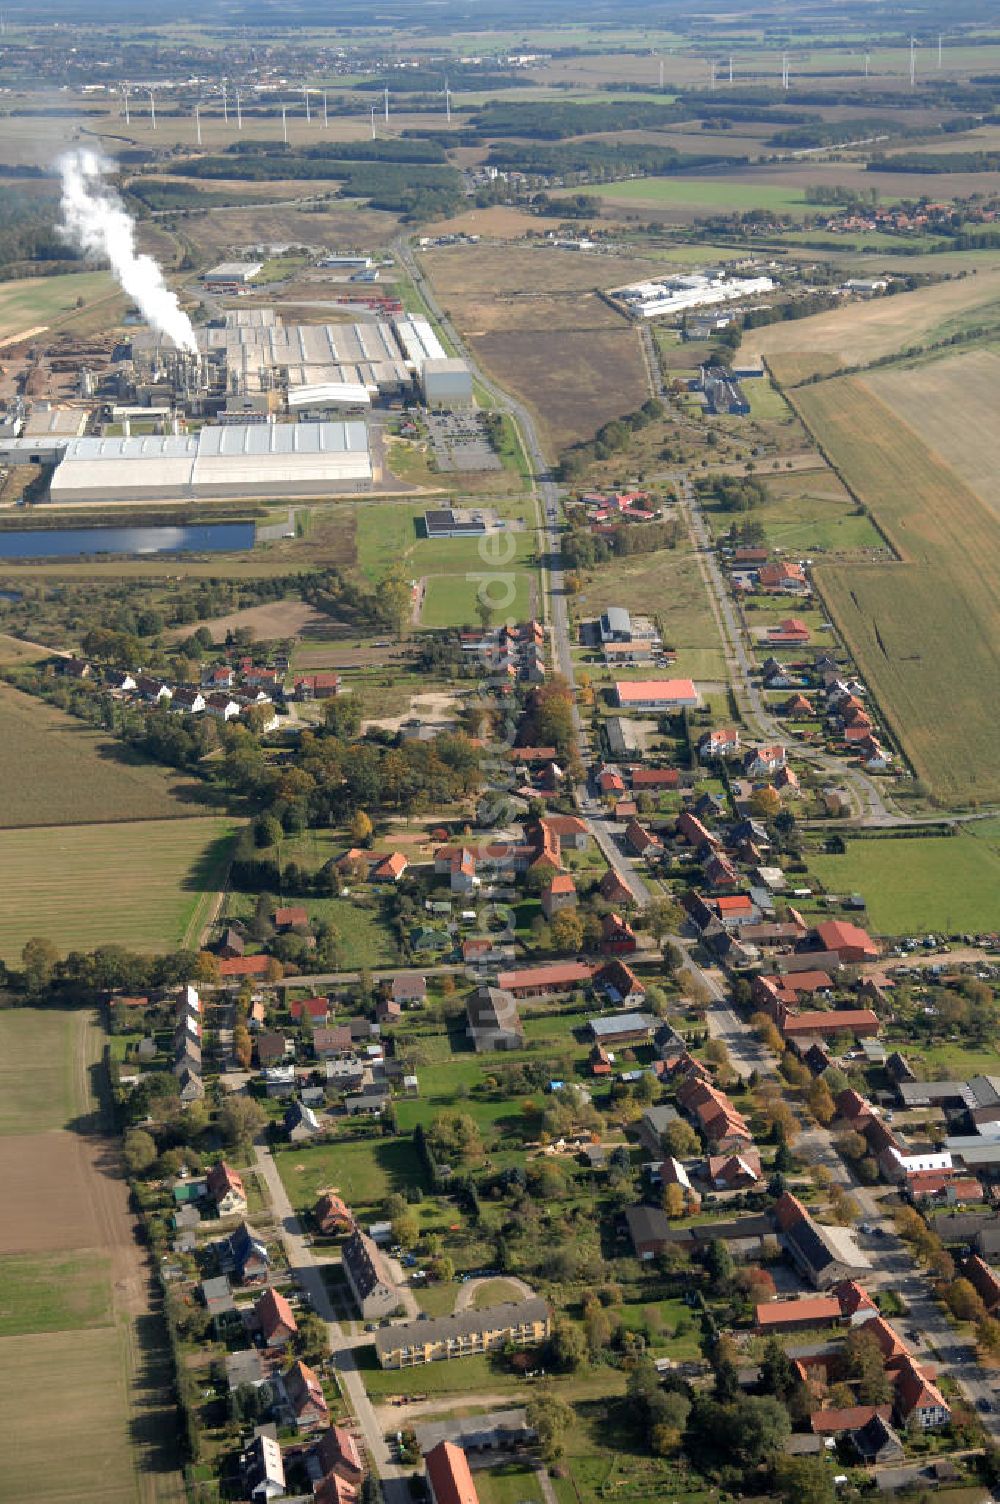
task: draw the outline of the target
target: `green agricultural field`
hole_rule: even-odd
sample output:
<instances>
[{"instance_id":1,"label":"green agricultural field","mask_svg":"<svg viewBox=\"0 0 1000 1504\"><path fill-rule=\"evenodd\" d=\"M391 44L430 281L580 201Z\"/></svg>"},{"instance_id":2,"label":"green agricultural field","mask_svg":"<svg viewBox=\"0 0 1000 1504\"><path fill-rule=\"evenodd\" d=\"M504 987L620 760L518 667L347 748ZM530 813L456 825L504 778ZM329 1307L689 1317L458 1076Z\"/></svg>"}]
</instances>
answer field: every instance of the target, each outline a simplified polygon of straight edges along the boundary
<instances>
[{"instance_id":1,"label":"green agricultural field","mask_svg":"<svg viewBox=\"0 0 1000 1504\"><path fill-rule=\"evenodd\" d=\"M5 791L0 806L0 827L53 826L92 822L137 821L199 816L199 806L184 798L185 778L145 759L110 736L91 730L75 717L4 684L0 686L0 786Z\"/></svg>"},{"instance_id":2,"label":"green agricultural field","mask_svg":"<svg viewBox=\"0 0 1000 1504\"><path fill-rule=\"evenodd\" d=\"M379 1206L393 1192L422 1181L422 1170L414 1146L408 1141L377 1138L341 1142L331 1145L280 1150L274 1156L292 1204L299 1210L311 1210L321 1190L335 1187L354 1210L364 1209L366 1214Z\"/></svg>"},{"instance_id":3,"label":"green agricultural field","mask_svg":"<svg viewBox=\"0 0 1000 1504\"><path fill-rule=\"evenodd\" d=\"M782 187L772 183L742 181L736 177L652 177L596 186L589 190L605 201L614 204L635 204L695 211L703 210L742 211L758 208L779 213L802 214L815 212L817 205L806 203L800 187Z\"/></svg>"},{"instance_id":4,"label":"green agricultural field","mask_svg":"<svg viewBox=\"0 0 1000 1504\"><path fill-rule=\"evenodd\" d=\"M39 278L29 278L8 282L0 282L0 338L11 338L35 328L50 326L76 307L79 299L89 307L118 295L116 284L108 272L94 272Z\"/></svg>"},{"instance_id":5,"label":"green agricultural field","mask_svg":"<svg viewBox=\"0 0 1000 1504\"><path fill-rule=\"evenodd\" d=\"M985 839L977 839L964 830L956 836L909 839L868 839L849 842L846 854L810 857L810 869L831 893L860 891L866 900L871 927L877 934L898 936L930 931L994 930L1000 926L1000 851Z\"/></svg>"},{"instance_id":6,"label":"green agricultural field","mask_svg":"<svg viewBox=\"0 0 1000 1504\"><path fill-rule=\"evenodd\" d=\"M124 825L62 826L0 832L0 883L6 895L0 922L0 959L16 961L26 940L37 935L50 939L60 952L116 943L136 951L159 952L196 944L213 896L222 888L231 850L232 822L219 818L149 821Z\"/></svg>"},{"instance_id":7,"label":"green agricultural field","mask_svg":"<svg viewBox=\"0 0 1000 1504\"><path fill-rule=\"evenodd\" d=\"M70 1011L35 1008L0 1010L0 1135L38 1133L62 1127L78 1109L74 1082L72 1050L77 1019Z\"/></svg>"},{"instance_id":8,"label":"green agricultural field","mask_svg":"<svg viewBox=\"0 0 1000 1504\"><path fill-rule=\"evenodd\" d=\"M108 1258L103 1254L87 1251L79 1253L14 1255L0 1257L0 1338L32 1333L77 1330L110 1324L111 1308Z\"/></svg>"}]
</instances>

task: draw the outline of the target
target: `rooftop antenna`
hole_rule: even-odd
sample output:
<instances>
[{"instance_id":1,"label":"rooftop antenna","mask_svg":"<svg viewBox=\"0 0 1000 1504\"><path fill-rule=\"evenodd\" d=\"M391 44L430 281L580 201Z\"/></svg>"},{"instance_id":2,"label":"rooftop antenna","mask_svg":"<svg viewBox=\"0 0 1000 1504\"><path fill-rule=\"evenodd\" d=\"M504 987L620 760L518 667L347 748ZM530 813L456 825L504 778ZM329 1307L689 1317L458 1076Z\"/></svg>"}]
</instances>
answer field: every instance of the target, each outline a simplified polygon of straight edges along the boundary
<instances>
[{"instance_id":1,"label":"rooftop antenna","mask_svg":"<svg viewBox=\"0 0 1000 1504\"><path fill-rule=\"evenodd\" d=\"M282 118L283 140L286 146L288 143L287 122L286 111L286 107L283 103L281 107Z\"/></svg>"},{"instance_id":2,"label":"rooftop antenna","mask_svg":"<svg viewBox=\"0 0 1000 1504\"><path fill-rule=\"evenodd\" d=\"M227 86L226 81L223 79L222 86L222 98L224 118L224 123L228 125L228 109Z\"/></svg>"},{"instance_id":3,"label":"rooftop antenna","mask_svg":"<svg viewBox=\"0 0 1000 1504\"><path fill-rule=\"evenodd\" d=\"M151 128L155 133L156 127L155 103L152 89L149 90L151 124Z\"/></svg>"},{"instance_id":4,"label":"rooftop antenna","mask_svg":"<svg viewBox=\"0 0 1000 1504\"><path fill-rule=\"evenodd\" d=\"M129 84L126 82L123 87L124 91L125 120L127 127L130 123L129 90Z\"/></svg>"},{"instance_id":5,"label":"rooftop antenna","mask_svg":"<svg viewBox=\"0 0 1000 1504\"><path fill-rule=\"evenodd\" d=\"M196 101L194 110L196 129L196 137L198 146L201 147L202 143L202 138L200 118L200 105Z\"/></svg>"},{"instance_id":6,"label":"rooftop antenna","mask_svg":"<svg viewBox=\"0 0 1000 1504\"><path fill-rule=\"evenodd\" d=\"M372 103L371 110L371 136L373 140L376 139L376 129L375 118L376 106Z\"/></svg>"},{"instance_id":7,"label":"rooftop antenna","mask_svg":"<svg viewBox=\"0 0 1000 1504\"><path fill-rule=\"evenodd\" d=\"M915 50L916 46L915 37L911 34L910 41L910 86L912 89L915 85Z\"/></svg>"},{"instance_id":8,"label":"rooftop antenna","mask_svg":"<svg viewBox=\"0 0 1000 1504\"><path fill-rule=\"evenodd\" d=\"M389 91L387 86L384 91L384 118L387 125L389 121Z\"/></svg>"},{"instance_id":9,"label":"rooftop antenna","mask_svg":"<svg viewBox=\"0 0 1000 1504\"><path fill-rule=\"evenodd\" d=\"M323 90L323 120L324 128L328 128L328 106L327 91Z\"/></svg>"},{"instance_id":10,"label":"rooftop antenna","mask_svg":"<svg viewBox=\"0 0 1000 1504\"><path fill-rule=\"evenodd\" d=\"M238 87L235 92L236 98L237 122L238 131L242 131L241 97Z\"/></svg>"},{"instance_id":11,"label":"rooftop antenna","mask_svg":"<svg viewBox=\"0 0 1000 1504\"><path fill-rule=\"evenodd\" d=\"M310 91L308 87L304 87L303 92L304 93L306 118L307 124L311 124L311 118L309 96Z\"/></svg>"}]
</instances>

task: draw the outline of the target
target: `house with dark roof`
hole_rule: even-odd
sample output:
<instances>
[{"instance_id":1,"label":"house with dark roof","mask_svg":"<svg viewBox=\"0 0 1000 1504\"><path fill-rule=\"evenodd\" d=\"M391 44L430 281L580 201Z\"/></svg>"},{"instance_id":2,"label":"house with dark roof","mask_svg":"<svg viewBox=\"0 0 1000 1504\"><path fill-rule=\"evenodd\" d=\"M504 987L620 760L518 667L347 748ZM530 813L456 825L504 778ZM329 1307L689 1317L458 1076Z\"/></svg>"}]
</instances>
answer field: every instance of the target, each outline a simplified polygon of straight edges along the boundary
<instances>
[{"instance_id":1,"label":"house with dark roof","mask_svg":"<svg viewBox=\"0 0 1000 1504\"><path fill-rule=\"evenodd\" d=\"M345 1201L334 1192L325 1192L318 1198L313 1214L314 1220L321 1233L325 1236L331 1236L350 1231L354 1225L353 1213Z\"/></svg>"},{"instance_id":2,"label":"house with dark roof","mask_svg":"<svg viewBox=\"0 0 1000 1504\"><path fill-rule=\"evenodd\" d=\"M268 1278L270 1271L270 1260L265 1241L248 1226L244 1221L220 1244L220 1263L224 1269L232 1270L241 1284L261 1284Z\"/></svg>"},{"instance_id":3,"label":"house with dark roof","mask_svg":"<svg viewBox=\"0 0 1000 1504\"><path fill-rule=\"evenodd\" d=\"M818 1289L827 1289L838 1283L862 1278L871 1270L871 1260L859 1248L852 1233L845 1227L829 1227L816 1223L798 1200L786 1192L775 1205L775 1216L782 1234L783 1246L802 1274Z\"/></svg>"},{"instance_id":4,"label":"house with dark roof","mask_svg":"<svg viewBox=\"0 0 1000 1504\"><path fill-rule=\"evenodd\" d=\"M518 1049L524 1045L524 1028L519 1016L516 1000L512 992L502 987L483 985L473 990L466 1002L467 1028L476 1052Z\"/></svg>"},{"instance_id":5,"label":"house with dark roof","mask_svg":"<svg viewBox=\"0 0 1000 1504\"><path fill-rule=\"evenodd\" d=\"M381 1252L369 1236L357 1228L344 1244L341 1252L343 1268L356 1303L365 1319L378 1319L391 1315L400 1304L400 1293L393 1281Z\"/></svg>"},{"instance_id":6,"label":"house with dark roof","mask_svg":"<svg viewBox=\"0 0 1000 1504\"><path fill-rule=\"evenodd\" d=\"M240 1455L239 1463L244 1495L256 1503L284 1497L287 1488L281 1449L272 1426L258 1428L249 1444Z\"/></svg>"},{"instance_id":7,"label":"house with dark roof","mask_svg":"<svg viewBox=\"0 0 1000 1504\"><path fill-rule=\"evenodd\" d=\"M616 1005L639 1009L645 1001L646 993L645 986L626 962L616 957L599 968L593 978L594 989Z\"/></svg>"},{"instance_id":8,"label":"house with dark roof","mask_svg":"<svg viewBox=\"0 0 1000 1504\"><path fill-rule=\"evenodd\" d=\"M866 1422L850 1433L849 1440L861 1461L869 1466L885 1466L900 1462L904 1459L904 1446L887 1418L877 1412Z\"/></svg>"}]
</instances>

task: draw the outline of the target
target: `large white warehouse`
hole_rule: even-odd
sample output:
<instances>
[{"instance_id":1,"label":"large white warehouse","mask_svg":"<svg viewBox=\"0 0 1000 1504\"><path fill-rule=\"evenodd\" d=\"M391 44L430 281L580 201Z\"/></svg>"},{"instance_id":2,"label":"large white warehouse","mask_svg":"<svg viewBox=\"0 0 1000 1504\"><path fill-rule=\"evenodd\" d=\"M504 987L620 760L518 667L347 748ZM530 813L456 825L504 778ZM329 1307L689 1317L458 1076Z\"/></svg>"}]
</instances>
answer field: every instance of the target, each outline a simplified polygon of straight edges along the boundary
<instances>
[{"instance_id":1,"label":"large white warehouse","mask_svg":"<svg viewBox=\"0 0 1000 1504\"><path fill-rule=\"evenodd\" d=\"M693 273L672 276L659 280L634 284L610 292L608 296L620 303L632 317L644 319L679 313L691 309L739 300L745 297L756 296L773 291L776 283L768 276L740 278Z\"/></svg>"},{"instance_id":2,"label":"large white warehouse","mask_svg":"<svg viewBox=\"0 0 1000 1504\"><path fill-rule=\"evenodd\" d=\"M320 422L316 423L207 426L194 435L123 438L86 437L69 441L50 485L51 500L65 504L85 501L136 502L255 497L312 497L361 491L371 484L373 471L365 422Z\"/></svg>"}]
</instances>

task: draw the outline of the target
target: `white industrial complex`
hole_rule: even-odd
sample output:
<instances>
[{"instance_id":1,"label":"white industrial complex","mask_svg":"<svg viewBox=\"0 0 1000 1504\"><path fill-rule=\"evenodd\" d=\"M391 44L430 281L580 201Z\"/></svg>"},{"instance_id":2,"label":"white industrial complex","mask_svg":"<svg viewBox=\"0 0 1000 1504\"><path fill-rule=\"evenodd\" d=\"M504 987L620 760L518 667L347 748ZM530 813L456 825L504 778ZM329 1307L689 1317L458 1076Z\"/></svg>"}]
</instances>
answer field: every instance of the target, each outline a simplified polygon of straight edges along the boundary
<instances>
[{"instance_id":1,"label":"white industrial complex","mask_svg":"<svg viewBox=\"0 0 1000 1504\"><path fill-rule=\"evenodd\" d=\"M647 319L676 314L700 307L730 302L771 292L776 284L769 276L731 277L724 274L691 273L633 284L610 291L607 296L632 318Z\"/></svg>"},{"instance_id":2,"label":"white industrial complex","mask_svg":"<svg viewBox=\"0 0 1000 1504\"><path fill-rule=\"evenodd\" d=\"M47 446L47 459L57 461L50 485L51 501L66 504L95 501L118 502L176 501L224 498L319 496L364 490L372 483L373 473L366 423L358 421L235 425L207 425L192 435L173 434L137 437L91 437L63 439L59 451ZM17 459L35 440L7 440L1 457Z\"/></svg>"}]
</instances>

